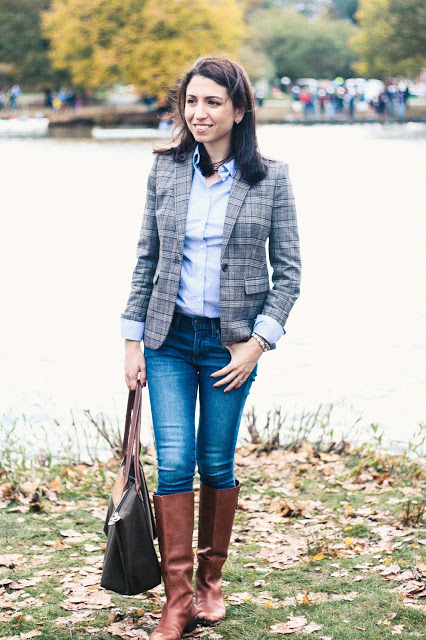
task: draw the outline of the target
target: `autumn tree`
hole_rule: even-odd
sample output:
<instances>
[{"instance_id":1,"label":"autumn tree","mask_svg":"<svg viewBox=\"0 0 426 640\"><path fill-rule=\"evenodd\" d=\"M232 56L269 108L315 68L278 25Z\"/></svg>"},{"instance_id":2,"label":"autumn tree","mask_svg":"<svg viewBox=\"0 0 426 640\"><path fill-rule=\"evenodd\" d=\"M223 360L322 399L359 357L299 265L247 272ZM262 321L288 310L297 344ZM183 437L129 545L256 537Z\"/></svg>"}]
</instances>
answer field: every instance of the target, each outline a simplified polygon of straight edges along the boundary
<instances>
[{"instance_id":1,"label":"autumn tree","mask_svg":"<svg viewBox=\"0 0 426 640\"><path fill-rule=\"evenodd\" d=\"M355 15L358 8L359 0L331 0L329 8L329 12L331 17L338 20L345 20L355 21Z\"/></svg>"},{"instance_id":2,"label":"autumn tree","mask_svg":"<svg viewBox=\"0 0 426 640\"><path fill-rule=\"evenodd\" d=\"M235 0L131 0L70 0L52 0L51 10L46 13L43 22L45 32L51 42L51 60L56 67L69 69L75 83L86 88L95 88L110 85L116 82L132 83L152 94L163 95L190 62L203 55L217 53L235 56L245 34L241 9Z\"/></svg>"},{"instance_id":3,"label":"autumn tree","mask_svg":"<svg viewBox=\"0 0 426 640\"><path fill-rule=\"evenodd\" d=\"M18 82L27 87L40 87L45 84L66 81L68 77L53 70L48 57L48 42L43 36L41 28L41 14L50 4L49 0L1 0L0 7L0 64L9 69L8 80Z\"/></svg>"},{"instance_id":4,"label":"autumn tree","mask_svg":"<svg viewBox=\"0 0 426 640\"><path fill-rule=\"evenodd\" d=\"M360 0L360 5L356 16L362 30L350 41L351 46L360 55L361 61L355 65L358 72L363 75L374 76L381 78L397 75L416 76L422 68L426 66L426 5L420 0Z\"/></svg>"},{"instance_id":5,"label":"autumn tree","mask_svg":"<svg viewBox=\"0 0 426 640\"><path fill-rule=\"evenodd\" d=\"M356 32L356 27L347 21L318 20L314 21L290 9L272 10L256 13L251 20L251 25L254 44L260 51L264 51L273 64L276 77L287 76L294 80L300 77L329 78L338 75L347 77L352 75L351 64L355 57L347 45L348 38Z\"/></svg>"}]
</instances>

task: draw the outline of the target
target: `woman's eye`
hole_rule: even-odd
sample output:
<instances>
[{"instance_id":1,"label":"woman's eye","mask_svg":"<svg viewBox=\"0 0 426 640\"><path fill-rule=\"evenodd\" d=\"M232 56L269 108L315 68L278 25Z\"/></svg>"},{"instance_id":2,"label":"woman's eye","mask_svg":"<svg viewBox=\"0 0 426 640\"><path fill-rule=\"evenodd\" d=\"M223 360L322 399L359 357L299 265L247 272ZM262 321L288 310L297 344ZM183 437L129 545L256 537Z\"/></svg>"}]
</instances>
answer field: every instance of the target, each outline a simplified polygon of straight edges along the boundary
<instances>
[{"instance_id":1,"label":"woman's eye","mask_svg":"<svg viewBox=\"0 0 426 640\"><path fill-rule=\"evenodd\" d=\"M210 103L209 104L216 106L220 105L219 104L218 102L212 100L208 102Z\"/></svg>"},{"instance_id":2,"label":"woman's eye","mask_svg":"<svg viewBox=\"0 0 426 640\"><path fill-rule=\"evenodd\" d=\"M193 104L195 101L194 100L189 98L188 100L187 98L187 104Z\"/></svg>"}]
</instances>

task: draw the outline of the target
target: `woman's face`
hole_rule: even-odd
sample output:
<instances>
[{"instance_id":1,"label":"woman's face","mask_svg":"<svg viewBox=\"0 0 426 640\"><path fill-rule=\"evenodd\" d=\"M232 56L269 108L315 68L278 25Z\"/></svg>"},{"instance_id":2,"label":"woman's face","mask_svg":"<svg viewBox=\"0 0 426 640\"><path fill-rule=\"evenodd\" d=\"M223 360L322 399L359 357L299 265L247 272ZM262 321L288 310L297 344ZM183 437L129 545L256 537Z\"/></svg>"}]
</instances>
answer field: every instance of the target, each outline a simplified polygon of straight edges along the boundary
<instances>
[{"instance_id":1,"label":"woman's face","mask_svg":"<svg viewBox=\"0 0 426 640\"><path fill-rule=\"evenodd\" d=\"M226 88L211 79L198 75L192 78L187 87L185 105L185 118L187 125L197 142L203 142L207 147L222 142L229 148L232 129L235 121L241 121L245 110L241 108L234 108Z\"/></svg>"}]
</instances>

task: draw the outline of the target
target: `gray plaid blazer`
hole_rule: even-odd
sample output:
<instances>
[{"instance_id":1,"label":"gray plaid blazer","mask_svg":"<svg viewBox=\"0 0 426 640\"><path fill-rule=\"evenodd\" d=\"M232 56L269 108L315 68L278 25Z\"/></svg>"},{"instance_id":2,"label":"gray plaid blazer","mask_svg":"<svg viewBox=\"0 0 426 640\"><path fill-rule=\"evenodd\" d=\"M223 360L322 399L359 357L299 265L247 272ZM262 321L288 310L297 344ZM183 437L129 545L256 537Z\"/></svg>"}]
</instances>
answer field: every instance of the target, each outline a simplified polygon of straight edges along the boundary
<instances>
[{"instance_id":1,"label":"gray plaid blazer","mask_svg":"<svg viewBox=\"0 0 426 640\"><path fill-rule=\"evenodd\" d=\"M301 264L294 198L286 164L268 160L268 175L260 182L251 186L243 180L238 169L232 184L225 218L221 254L220 291L220 310L221 338L223 346L249 340L256 316L260 313L270 316L283 326L299 294ZM192 152L183 163L176 163L171 155L157 155L148 179L146 203L137 251L137 263L132 276L131 292L122 318L145 322L144 344L154 350L162 345L169 331L175 308L182 264L187 212L193 173ZM268 273L266 243L273 272L271 288Z\"/></svg>"}]
</instances>

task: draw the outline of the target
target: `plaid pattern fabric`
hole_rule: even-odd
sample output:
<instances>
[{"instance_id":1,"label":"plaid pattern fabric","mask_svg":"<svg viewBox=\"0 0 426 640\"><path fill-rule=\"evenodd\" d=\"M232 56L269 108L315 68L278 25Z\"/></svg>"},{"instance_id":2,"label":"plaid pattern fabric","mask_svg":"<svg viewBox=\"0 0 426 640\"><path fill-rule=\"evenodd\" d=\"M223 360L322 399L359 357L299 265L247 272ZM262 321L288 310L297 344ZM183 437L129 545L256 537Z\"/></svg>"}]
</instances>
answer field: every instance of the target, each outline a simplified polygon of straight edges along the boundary
<instances>
[{"instance_id":1,"label":"plaid pattern fabric","mask_svg":"<svg viewBox=\"0 0 426 640\"><path fill-rule=\"evenodd\" d=\"M268 160L268 174L264 180L251 186L242 179L239 169L234 177L225 218L221 254L220 297L221 336L223 346L250 339L255 317L260 313L270 316L283 326L299 294L301 267L295 205L287 164ZM180 279L188 204L192 182L192 153L182 163L176 163L170 155L157 155L148 179L147 196L137 252L137 263L133 273L131 290L123 318L145 322L144 344L151 349L159 349L170 330ZM270 288L267 264L267 250L273 271Z\"/></svg>"}]
</instances>

